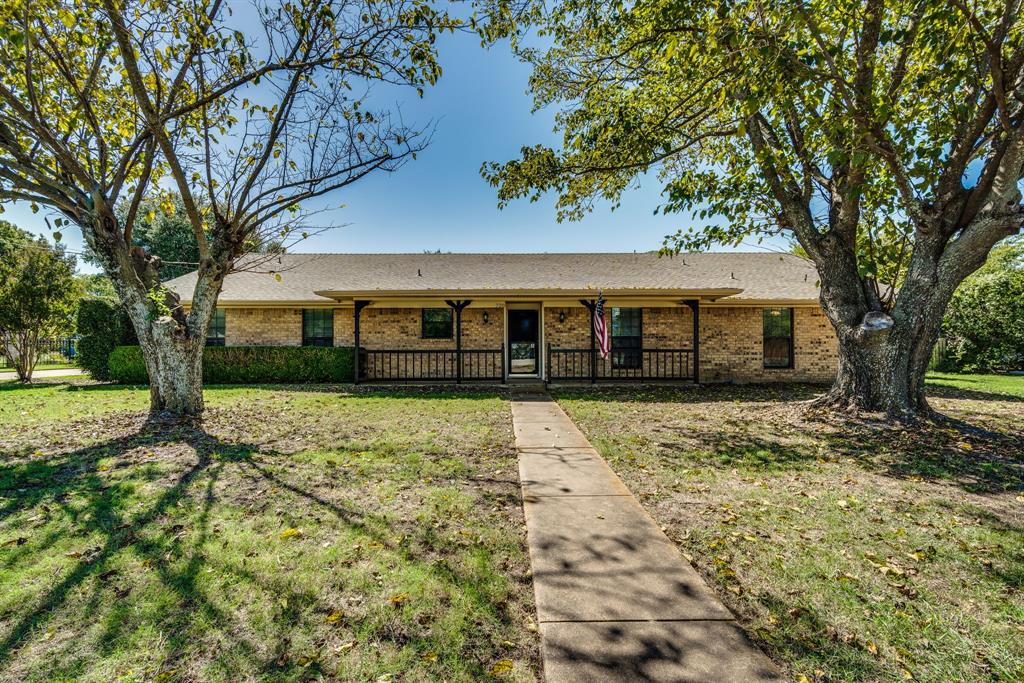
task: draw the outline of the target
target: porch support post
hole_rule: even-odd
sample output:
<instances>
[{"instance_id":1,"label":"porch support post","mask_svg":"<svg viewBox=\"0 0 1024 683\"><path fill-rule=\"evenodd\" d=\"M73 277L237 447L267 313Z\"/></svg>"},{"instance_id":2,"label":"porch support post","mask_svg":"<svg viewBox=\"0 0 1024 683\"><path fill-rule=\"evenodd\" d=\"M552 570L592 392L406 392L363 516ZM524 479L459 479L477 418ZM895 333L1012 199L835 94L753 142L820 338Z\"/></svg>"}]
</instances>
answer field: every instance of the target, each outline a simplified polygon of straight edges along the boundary
<instances>
[{"instance_id":1,"label":"porch support post","mask_svg":"<svg viewBox=\"0 0 1024 683\"><path fill-rule=\"evenodd\" d=\"M596 385L597 379L597 364L596 337L594 327L594 316L596 305L596 300L585 300L581 299L580 303L587 308L590 313L589 327L590 329L590 357L591 383Z\"/></svg>"},{"instance_id":2,"label":"porch support post","mask_svg":"<svg viewBox=\"0 0 1024 683\"><path fill-rule=\"evenodd\" d=\"M692 312L693 326L692 338L693 336L693 361L694 365L693 372L693 380L696 385L700 383L700 300L688 300L685 302Z\"/></svg>"},{"instance_id":3,"label":"porch support post","mask_svg":"<svg viewBox=\"0 0 1024 683\"><path fill-rule=\"evenodd\" d=\"M446 300L446 304L454 310L455 316L456 357L456 383L461 385L462 377L462 360L461 337L461 322L462 310L471 303L471 300Z\"/></svg>"},{"instance_id":4,"label":"porch support post","mask_svg":"<svg viewBox=\"0 0 1024 683\"><path fill-rule=\"evenodd\" d=\"M360 366L361 362L360 343L360 322L362 309L369 305L372 302L363 300L356 300L354 304L354 384L359 383L361 369Z\"/></svg>"}]
</instances>

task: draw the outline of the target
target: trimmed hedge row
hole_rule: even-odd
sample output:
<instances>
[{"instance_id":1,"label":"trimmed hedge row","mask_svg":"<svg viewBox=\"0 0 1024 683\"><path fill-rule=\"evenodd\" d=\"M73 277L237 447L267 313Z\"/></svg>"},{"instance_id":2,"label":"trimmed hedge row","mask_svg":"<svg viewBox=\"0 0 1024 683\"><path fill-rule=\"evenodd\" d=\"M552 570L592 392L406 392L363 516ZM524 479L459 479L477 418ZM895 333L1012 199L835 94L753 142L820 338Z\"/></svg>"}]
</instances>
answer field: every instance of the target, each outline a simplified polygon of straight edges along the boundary
<instances>
[{"instance_id":1,"label":"trimmed hedge row","mask_svg":"<svg viewBox=\"0 0 1024 683\"><path fill-rule=\"evenodd\" d=\"M294 347L239 346L235 347L206 347L203 357L203 383L218 384L289 383L331 383L352 382L354 374L354 349L350 347ZM110 378L116 382L126 384L148 384L148 375L140 348L136 346L119 346L110 354L108 365Z\"/></svg>"}]
</instances>

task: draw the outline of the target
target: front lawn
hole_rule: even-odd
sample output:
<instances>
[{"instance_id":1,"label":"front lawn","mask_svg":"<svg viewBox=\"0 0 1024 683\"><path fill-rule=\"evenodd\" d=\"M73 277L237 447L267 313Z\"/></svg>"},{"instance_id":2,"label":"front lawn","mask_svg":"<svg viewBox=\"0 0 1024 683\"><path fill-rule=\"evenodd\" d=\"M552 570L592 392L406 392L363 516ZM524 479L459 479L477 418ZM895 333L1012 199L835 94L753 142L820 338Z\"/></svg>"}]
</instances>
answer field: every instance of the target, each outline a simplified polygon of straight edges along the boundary
<instances>
[{"instance_id":1,"label":"front lawn","mask_svg":"<svg viewBox=\"0 0 1024 683\"><path fill-rule=\"evenodd\" d=\"M1024 375L959 374L934 372L927 375L927 384L932 387L943 387L961 390L962 395L972 391L979 394L1006 395L1024 399Z\"/></svg>"},{"instance_id":2,"label":"front lawn","mask_svg":"<svg viewBox=\"0 0 1024 683\"><path fill-rule=\"evenodd\" d=\"M934 408L963 421L963 432L946 425L890 430L868 422L852 425L811 418L791 402L812 397L820 387L743 387L559 390L557 399L660 524L739 617L750 634L797 681L1024 681L1024 402L1019 397L1024 377L993 383L960 375L966 390L938 386L932 401Z\"/></svg>"},{"instance_id":3,"label":"front lawn","mask_svg":"<svg viewBox=\"0 0 1024 683\"><path fill-rule=\"evenodd\" d=\"M419 681L534 680L540 677L533 608L508 404L494 393L352 392L279 387L206 389L209 410L203 427L156 431L143 423L146 389L71 384L23 386L0 383L0 679L27 681L221 681L272 680Z\"/></svg>"}]
</instances>

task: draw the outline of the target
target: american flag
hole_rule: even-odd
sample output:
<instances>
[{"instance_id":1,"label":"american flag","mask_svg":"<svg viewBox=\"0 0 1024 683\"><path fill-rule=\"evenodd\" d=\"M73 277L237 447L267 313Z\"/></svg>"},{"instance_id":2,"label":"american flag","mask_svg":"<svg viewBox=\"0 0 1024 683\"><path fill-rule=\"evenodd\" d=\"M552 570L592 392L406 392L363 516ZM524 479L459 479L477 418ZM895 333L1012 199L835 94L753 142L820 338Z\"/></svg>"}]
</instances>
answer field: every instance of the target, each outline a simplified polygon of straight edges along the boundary
<instances>
[{"instance_id":1,"label":"american flag","mask_svg":"<svg viewBox=\"0 0 1024 683\"><path fill-rule=\"evenodd\" d=\"M610 350L610 339L604 316L604 299L600 292L593 311L593 327L601 358L607 360Z\"/></svg>"}]
</instances>

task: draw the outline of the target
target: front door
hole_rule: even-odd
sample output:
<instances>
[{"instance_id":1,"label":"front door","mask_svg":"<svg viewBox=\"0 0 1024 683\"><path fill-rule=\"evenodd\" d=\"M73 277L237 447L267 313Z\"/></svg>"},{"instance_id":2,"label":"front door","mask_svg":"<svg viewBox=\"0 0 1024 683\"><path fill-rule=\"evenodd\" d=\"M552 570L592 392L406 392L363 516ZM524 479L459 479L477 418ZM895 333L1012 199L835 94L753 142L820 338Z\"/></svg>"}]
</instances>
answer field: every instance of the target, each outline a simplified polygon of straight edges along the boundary
<instances>
[{"instance_id":1,"label":"front door","mask_svg":"<svg viewBox=\"0 0 1024 683\"><path fill-rule=\"evenodd\" d=\"M538 371L539 329L539 310L525 310L509 309L508 314L509 361L509 375L536 375Z\"/></svg>"}]
</instances>

